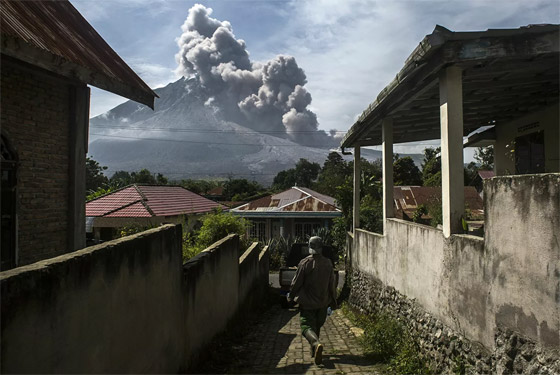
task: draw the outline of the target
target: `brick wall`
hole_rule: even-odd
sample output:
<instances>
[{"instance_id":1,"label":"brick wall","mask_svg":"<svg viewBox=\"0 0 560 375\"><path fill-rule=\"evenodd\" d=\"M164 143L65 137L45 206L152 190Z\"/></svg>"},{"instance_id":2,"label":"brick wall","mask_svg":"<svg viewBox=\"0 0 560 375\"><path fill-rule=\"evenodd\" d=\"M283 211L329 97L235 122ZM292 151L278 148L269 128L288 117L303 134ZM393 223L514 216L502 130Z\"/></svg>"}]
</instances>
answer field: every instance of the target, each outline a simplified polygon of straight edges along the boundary
<instances>
[{"instance_id":1,"label":"brick wall","mask_svg":"<svg viewBox=\"0 0 560 375\"><path fill-rule=\"evenodd\" d=\"M69 154L69 118L70 86L66 82L45 76L3 61L1 73L1 118L2 132L8 137L16 151L19 161L18 168L17 201L18 227L18 265L23 265L64 253L67 249L68 216Z\"/></svg>"}]
</instances>

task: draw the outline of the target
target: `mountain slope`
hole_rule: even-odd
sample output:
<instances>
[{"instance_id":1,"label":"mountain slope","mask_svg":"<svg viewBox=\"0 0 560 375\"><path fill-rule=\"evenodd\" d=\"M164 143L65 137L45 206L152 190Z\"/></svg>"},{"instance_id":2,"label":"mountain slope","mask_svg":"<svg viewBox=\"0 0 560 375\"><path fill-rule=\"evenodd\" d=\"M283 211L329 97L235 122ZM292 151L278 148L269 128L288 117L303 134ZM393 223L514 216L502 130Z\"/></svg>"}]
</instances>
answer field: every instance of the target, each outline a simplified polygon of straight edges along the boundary
<instances>
[{"instance_id":1,"label":"mountain slope","mask_svg":"<svg viewBox=\"0 0 560 375\"><path fill-rule=\"evenodd\" d=\"M146 107L130 101L122 104L104 114L90 120L90 137L89 154L102 165L109 166L106 175L110 176L117 170L135 171L146 168L155 173L162 173L171 179L194 178L225 178L229 176L252 179L268 185L279 171L293 167L300 157L322 164L328 155L329 149L306 147L293 142L274 132L267 134L254 131L236 123L222 120L212 106L207 105L190 89L193 82L183 78L155 91L160 96L153 111ZM380 158L380 151L364 150L364 157L371 159Z\"/></svg>"}]
</instances>

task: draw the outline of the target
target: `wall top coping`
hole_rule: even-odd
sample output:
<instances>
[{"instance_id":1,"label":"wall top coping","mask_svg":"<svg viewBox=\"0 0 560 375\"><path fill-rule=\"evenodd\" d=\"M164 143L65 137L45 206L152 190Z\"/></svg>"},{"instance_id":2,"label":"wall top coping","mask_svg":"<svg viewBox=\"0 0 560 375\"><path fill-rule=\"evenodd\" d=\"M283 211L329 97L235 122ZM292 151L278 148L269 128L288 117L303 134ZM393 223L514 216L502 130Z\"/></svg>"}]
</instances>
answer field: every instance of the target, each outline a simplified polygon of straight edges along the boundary
<instances>
[{"instance_id":1,"label":"wall top coping","mask_svg":"<svg viewBox=\"0 0 560 375\"><path fill-rule=\"evenodd\" d=\"M97 252L103 251L120 244L128 242L160 232L166 231L176 227L178 224L167 224L162 226L144 231L133 235L106 242L79 250L41 261L9 270L0 272L0 282L13 277L30 272L45 270L51 267L65 262L71 259L93 254Z\"/></svg>"},{"instance_id":2,"label":"wall top coping","mask_svg":"<svg viewBox=\"0 0 560 375\"><path fill-rule=\"evenodd\" d=\"M259 255L259 261L266 255L269 249L269 246L264 246Z\"/></svg>"},{"instance_id":3,"label":"wall top coping","mask_svg":"<svg viewBox=\"0 0 560 375\"><path fill-rule=\"evenodd\" d=\"M257 242L253 242L249 248L242 254L239 260L239 262L240 264L244 262L258 247L259 243Z\"/></svg>"}]
</instances>

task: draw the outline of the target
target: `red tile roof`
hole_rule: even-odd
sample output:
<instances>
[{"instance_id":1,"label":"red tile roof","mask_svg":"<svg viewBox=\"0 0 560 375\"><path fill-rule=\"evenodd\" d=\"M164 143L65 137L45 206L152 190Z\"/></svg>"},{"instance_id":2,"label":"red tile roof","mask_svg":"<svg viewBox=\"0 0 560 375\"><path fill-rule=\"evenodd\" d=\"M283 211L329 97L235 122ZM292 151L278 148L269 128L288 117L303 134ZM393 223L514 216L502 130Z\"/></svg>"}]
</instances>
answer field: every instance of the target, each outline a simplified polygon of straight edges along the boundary
<instances>
[{"instance_id":1,"label":"red tile roof","mask_svg":"<svg viewBox=\"0 0 560 375\"><path fill-rule=\"evenodd\" d=\"M162 186L140 185L132 185L93 200L86 203L86 216L101 217L162 217L211 212L210 211L215 208L225 208L225 207L179 186Z\"/></svg>"},{"instance_id":2,"label":"red tile roof","mask_svg":"<svg viewBox=\"0 0 560 375\"><path fill-rule=\"evenodd\" d=\"M482 179L486 179L495 177L495 175L494 171L488 170L480 170L479 169L478 174Z\"/></svg>"}]
</instances>

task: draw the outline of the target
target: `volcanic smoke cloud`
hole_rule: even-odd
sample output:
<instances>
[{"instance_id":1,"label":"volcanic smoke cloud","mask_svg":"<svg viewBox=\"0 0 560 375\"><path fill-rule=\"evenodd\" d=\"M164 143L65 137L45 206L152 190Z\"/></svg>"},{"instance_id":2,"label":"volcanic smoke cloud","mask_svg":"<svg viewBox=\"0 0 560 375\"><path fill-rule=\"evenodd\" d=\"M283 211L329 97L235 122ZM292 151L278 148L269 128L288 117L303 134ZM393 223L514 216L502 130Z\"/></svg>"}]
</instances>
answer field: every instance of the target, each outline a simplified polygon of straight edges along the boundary
<instances>
[{"instance_id":1,"label":"volcanic smoke cloud","mask_svg":"<svg viewBox=\"0 0 560 375\"><path fill-rule=\"evenodd\" d=\"M182 29L183 33L178 40L179 52L176 56L178 64L177 72L186 77L191 78L189 88L205 100L206 104L214 106L225 120L232 121L259 131L273 132L276 136L287 137L298 143L311 146L328 147L338 143L323 131L318 130L317 116L307 108L311 101L311 96L304 86L307 82L305 72L298 66L294 57L280 55L264 64L251 62L244 40L236 39L229 21L220 21L210 17L212 9L196 3L190 10Z\"/></svg>"}]
</instances>

